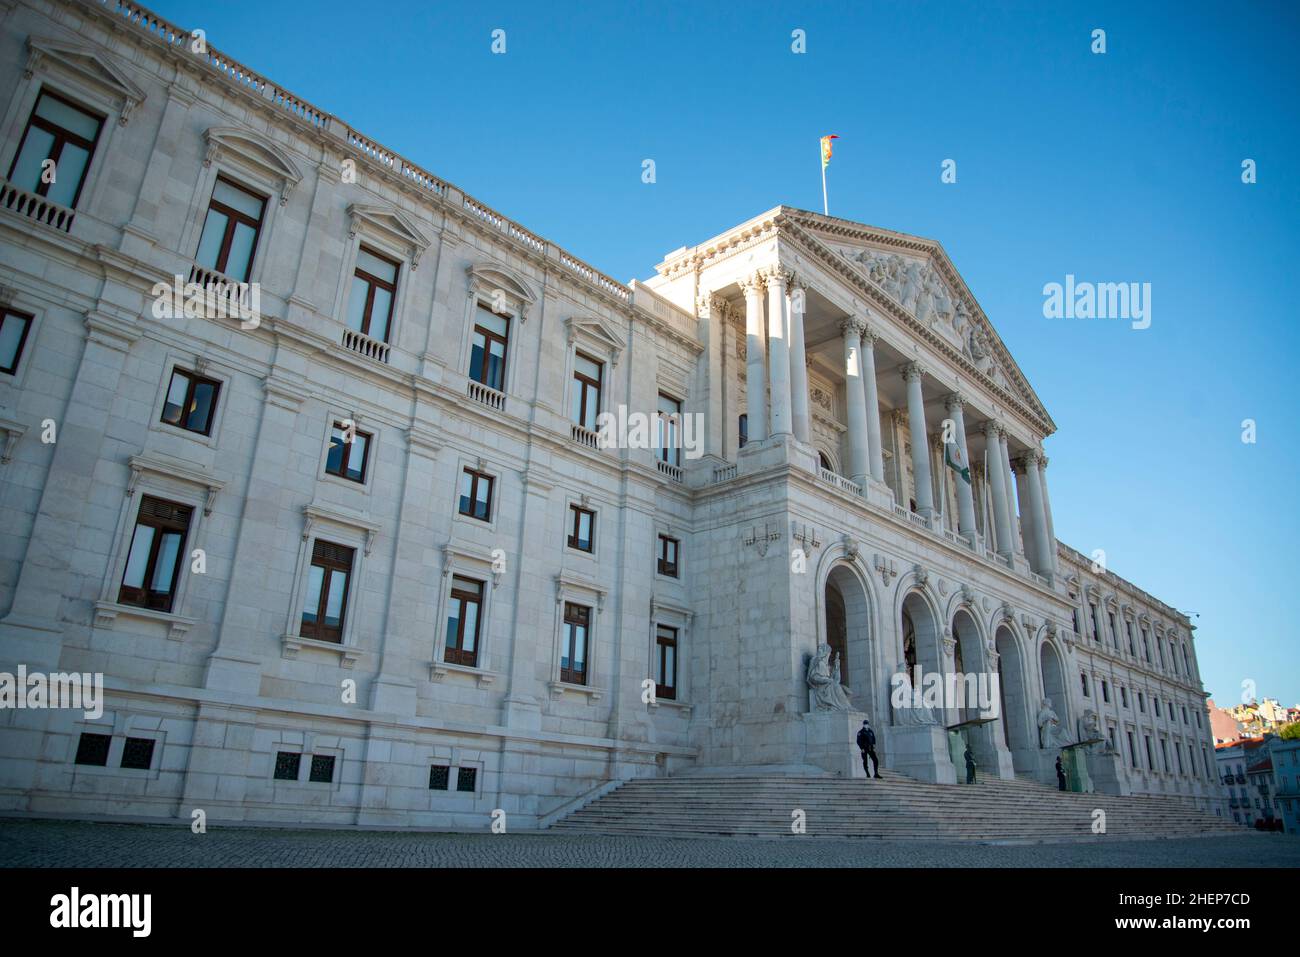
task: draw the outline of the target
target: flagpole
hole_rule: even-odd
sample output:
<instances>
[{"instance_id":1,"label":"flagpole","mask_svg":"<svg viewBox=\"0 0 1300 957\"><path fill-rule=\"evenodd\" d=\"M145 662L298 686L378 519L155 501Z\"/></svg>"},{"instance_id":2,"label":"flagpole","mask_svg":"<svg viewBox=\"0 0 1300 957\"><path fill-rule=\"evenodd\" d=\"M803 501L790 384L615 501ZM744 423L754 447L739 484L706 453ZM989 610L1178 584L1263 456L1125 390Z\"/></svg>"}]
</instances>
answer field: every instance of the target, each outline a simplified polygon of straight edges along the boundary
<instances>
[{"instance_id":1,"label":"flagpole","mask_svg":"<svg viewBox=\"0 0 1300 957\"><path fill-rule=\"evenodd\" d=\"M822 158L821 170L823 194L824 215L829 216L828 211L827 192L825 171L826 165L824 158Z\"/></svg>"}]
</instances>

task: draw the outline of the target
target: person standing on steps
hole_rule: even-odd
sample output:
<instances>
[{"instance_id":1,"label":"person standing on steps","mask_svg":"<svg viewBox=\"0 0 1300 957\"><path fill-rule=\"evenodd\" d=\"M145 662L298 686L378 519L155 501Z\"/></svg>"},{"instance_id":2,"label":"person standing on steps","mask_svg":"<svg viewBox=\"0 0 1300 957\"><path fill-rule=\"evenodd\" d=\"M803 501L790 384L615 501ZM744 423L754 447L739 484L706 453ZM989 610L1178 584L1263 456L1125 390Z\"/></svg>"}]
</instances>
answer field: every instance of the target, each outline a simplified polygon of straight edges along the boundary
<instances>
[{"instance_id":1,"label":"person standing on steps","mask_svg":"<svg viewBox=\"0 0 1300 957\"><path fill-rule=\"evenodd\" d=\"M1058 786L1058 790L1063 791L1067 791L1066 776L1062 765L1060 756L1058 755L1055 764Z\"/></svg>"},{"instance_id":2,"label":"person standing on steps","mask_svg":"<svg viewBox=\"0 0 1300 957\"><path fill-rule=\"evenodd\" d=\"M973 753L967 744L964 755L967 776L966 783L971 784L976 783L976 764Z\"/></svg>"},{"instance_id":3,"label":"person standing on steps","mask_svg":"<svg viewBox=\"0 0 1300 957\"><path fill-rule=\"evenodd\" d=\"M878 768L878 759L875 748L876 736L868 721L864 719L863 724L857 735L856 741L861 753L863 768L868 778L872 777L872 770L868 766L869 759L874 768L874 778L881 778Z\"/></svg>"}]
</instances>

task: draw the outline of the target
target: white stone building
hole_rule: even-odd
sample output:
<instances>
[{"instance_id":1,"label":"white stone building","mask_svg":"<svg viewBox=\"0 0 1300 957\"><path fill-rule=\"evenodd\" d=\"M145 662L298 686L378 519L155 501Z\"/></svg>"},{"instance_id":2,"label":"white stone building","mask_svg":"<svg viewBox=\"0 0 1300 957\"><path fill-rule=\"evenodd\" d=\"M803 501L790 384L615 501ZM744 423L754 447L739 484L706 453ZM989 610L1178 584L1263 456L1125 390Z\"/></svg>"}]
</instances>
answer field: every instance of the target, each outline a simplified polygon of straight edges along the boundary
<instances>
[{"instance_id":1,"label":"white stone building","mask_svg":"<svg viewBox=\"0 0 1300 957\"><path fill-rule=\"evenodd\" d=\"M1054 781L1055 747L1040 748L1039 713L1048 696L1071 743L1089 710L1118 753L1095 744L1088 761L1099 790L1186 796L1217 810L1222 799L1188 619L1055 541L1042 445L1055 426L941 246L932 241L782 206L665 258L648 281L623 285L209 46L196 53L188 32L119 0L0 0L0 89L5 89L0 192L0 523L0 671L103 673L107 705L98 719L68 709L0 712L0 809L31 814L118 815L405 826L486 825L494 808L525 828L612 780L722 766L808 767L861 775L851 737L866 714L878 730L885 766L937 782L956 780L942 727L971 716L946 707L933 723L901 721L888 700L899 662L933 673L1000 675L1001 718L969 730L982 767ZM699 415L701 451L601 446L597 416L633 412ZM811 711L804 673L818 644L838 652L853 711ZM245 313L223 316L221 282L250 283ZM166 309L175 282L209 288L198 308ZM944 461L967 458L970 483Z\"/></svg>"}]
</instances>

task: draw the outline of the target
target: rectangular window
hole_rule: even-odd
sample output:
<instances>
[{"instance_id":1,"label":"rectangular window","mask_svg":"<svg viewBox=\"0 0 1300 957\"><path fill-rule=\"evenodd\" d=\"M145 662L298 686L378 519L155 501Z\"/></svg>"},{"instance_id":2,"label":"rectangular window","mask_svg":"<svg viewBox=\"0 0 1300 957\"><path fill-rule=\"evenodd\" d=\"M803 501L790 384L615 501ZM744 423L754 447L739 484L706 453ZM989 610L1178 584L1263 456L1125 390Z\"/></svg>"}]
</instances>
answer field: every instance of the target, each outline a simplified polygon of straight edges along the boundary
<instances>
[{"instance_id":1,"label":"rectangular window","mask_svg":"<svg viewBox=\"0 0 1300 957\"><path fill-rule=\"evenodd\" d=\"M1133 732L1130 731L1126 732L1130 757L1131 766L1136 769L1139 768L1139 764L1135 747Z\"/></svg>"},{"instance_id":2,"label":"rectangular window","mask_svg":"<svg viewBox=\"0 0 1300 957\"><path fill-rule=\"evenodd\" d=\"M658 535L659 551L657 562L658 573L667 577L678 578L678 562L680 543L677 539L664 535Z\"/></svg>"},{"instance_id":3,"label":"rectangular window","mask_svg":"<svg viewBox=\"0 0 1300 957\"><path fill-rule=\"evenodd\" d=\"M1138 692L1138 704L1140 713L1145 713L1145 700L1143 692Z\"/></svg>"},{"instance_id":4,"label":"rectangular window","mask_svg":"<svg viewBox=\"0 0 1300 957\"><path fill-rule=\"evenodd\" d=\"M573 505L569 507L571 515L568 542L568 547L591 553L594 548L594 527L595 515L593 511Z\"/></svg>"},{"instance_id":5,"label":"rectangular window","mask_svg":"<svg viewBox=\"0 0 1300 957\"><path fill-rule=\"evenodd\" d=\"M738 448L744 448L748 441L748 426L747 413L741 413L738 419Z\"/></svg>"},{"instance_id":6,"label":"rectangular window","mask_svg":"<svg viewBox=\"0 0 1300 957\"><path fill-rule=\"evenodd\" d=\"M364 483L366 479L366 472L371 435L357 430L355 426L347 427L341 422L335 422L332 429L330 443L325 470L329 474L350 480L357 483Z\"/></svg>"},{"instance_id":7,"label":"rectangular window","mask_svg":"<svg viewBox=\"0 0 1300 957\"><path fill-rule=\"evenodd\" d=\"M31 316L5 309L0 316L0 373L15 374L21 358L32 322Z\"/></svg>"},{"instance_id":8,"label":"rectangular window","mask_svg":"<svg viewBox=\"0 0 1300 957\"><path fill-rule=\"evenodd\" d=\"M485 521L490 521L494 477L469 468L465 468L462 475L459 505L459 514Z\"/></svg>"},{"instance_id":9,"label":"rectangular window","mask_svg":"<svg viewBox=\"0 0 1300 957\"><path fill-rule=\"evenodd\" d=\"M1098 608L1095 604L1090 604L1090 609L1094 627L1094 640L1099 643L1103 642L1103 629Z\"/></svg>"},{"instance_id":10,"label":"rectangular window","mask_svg":"<svg viewBox=\"0 0 1300 957\"><path fill-rule=\"evenodd\" d=\"M342 643L342 632L355 549L318 539L314 543L300 630L301 637Z\"/></svg>"},{"instance_id":11,"label":"rectangular window","mask_svg":"<svg viewBox=\"0 0 1300 957\"><path fill-rule=\"evenodd\" d=\"M151 768L156 741L151 738L139 738L127 737L120 762L120 767L128 769L147 770Z\"/></svg>"},{"instance_id":12,"label":"rectangular window","mask_svg":"<svg viewBox=\"0 0 1300 957\"><path fill-rule=\"evenodd\" d=\"M590 612L589 607L566 602L564 607L563 642L561 657L561 681L573 684L586 684Z\"/></svg>"},{"instance_id":13,"label":"rectangular window","mask_svg":"<svg viewBox=\"0 0 1300 957\"><path fill-rule=\"evenodd\" d=\"M435 765L431 767L429 783L429 789L434 790L441 790L445 791L449 789L449 779L450 767L445 765Z\"/></svg>"},{"instance_id":14,"label":"rectangular window","mask_svg":"<svg viewBox=\"0 0 1300 957\"><path fill-rule=\"evenodd\" d=\"M1150 735L1144 735L1148 770L1156 770L1151 743Z\"/></svg>"},{"instance_id":15,"label":"rectangular window","mask_svg":"<svg viewBox=\"0 0 1300 957\"><path fill-rule=\"evenodd\" d=\"M1120 685L1121 703L1122 707L1127 708L1129 705L1126 687Z\"/></svg>"},{"instance_id":16,"label":"rectangular window","mask_svg":"<svg viewBox=\"0 0 1300 957\"><path fill-rule=\"evenodd\" d=\"M1135 644L1132 621L1126 621L1126 629L1129 654L1135 656L1136 656Z\"/></svg>"},{"instance_id":17,"label":"rectangular window","mask_svg":"<svg viewBox=\"0 0 1300 957\"><path fill-rule=\"evenodd\" d=\"M1163 768L1166 774L1170 772L1170 766L1168 754L1168 744L1167 739L1161 738L1160 742L1162 757Z\"/></svg>"},{"instance_id":18,"label":"rectangular window","mask_svg":"<svg viewBox=\"0 0 1300 957\"><path fill-rule=\"evenodd\" d=\"M1148 634L1146 629L1142 627L1141 632L1142 645L1144 650L1144 657L1146 662L1151 663L1152 659L1150 649Z\"/></svg>"},{"instance_id":19,"label":"rectangular window","mask_svg":"<svg viewBox=\"0 0 1300 957\"><path fill-rule=\"evenodd\" d=\"M281 751L277 753L274 771L274 779L281 780L298 781L302 755L297 752L287 752Z\"/></svg>"},{"instance_id":20,"label":"rectangular window","mask_svg":"<svg viewBox=\"0 0 1300 957\"><path fill-rule=\"evenodd\" d=\"M106 735L84 732L79 736L75 765L106 766L111 742L111 735Z\"/></svg>"},{"instance_id":21,"label":"rectangular window","mask_svg":"<svg viewBox=\"0 0 1300 957\"><path fill-rule=\"evenodd\" d=\"M1118 633L1114 614L1108 612L1108 618L1111 637L1113 645L1118 649Z\"/></svg>"},{"instance_id":22,"label":"rectangular window","mask_svg":"<svg viewBox=\"0 0 1300 957\"><path fill-rule=\"evenodd\" d=\"M473 793L476 789L476 784L477 768L457 768L457 791Z\"/></svg>"},{"instance_id":23,"label":"rectangular window","mask_svg":"<svg viewBox=\"0 0 1300 957\"><path fill-rule=\"evenodd\" d=\"M141 502L118 597L120 604L170 612L181 567L184 562L184 545L193 511L191 507L145 496Z\"/></svg>"},{"instance_id":24,"label":"rectangular window","mask_svg":"<svg viewBox=\"0 0 1300 957\"><path fill-rule=\"evenodd\" d=\"M1076 607L1073 611L1073 616L1074 630L1077 634L1081 634L1082 631L1081 626L1079 610Z\"/></svg>"},{"instance_id":25,"label":"rectangular window","mask_svg":"<svg viewBox=\"0 0 1300 957\"><path fill-rule=\"evenodd\" d=\"M499 392L505 392L504 377L508 350L509 318L496 313L481 304L476 308L476 322L473 330L472 347L469 375L471 379Z\"/></svg>"},{"instance_id":26,"label":"rectangular window","mask_svg":"<svg viewBox=\"0 0 1300 957\"><path fill-rule=\"evenodd\" d=\"M483 588L482 582L454 575L448 602L444 661L476 668L480 629Z\"/></svg>"},{"instance_id":27,"label":"rectangular window","mask_svg":"<svg viewBox=\"0 0 1300 957\"><path fill-rule=\"evenodd\" d=\"M1110 697L1108 681L1104 679L1102 681L1103 703L1110 703Z\"/></svg>"},{"instance_id":28,"label":"rectangular window","mask_svg":"<svg viewBox=\"0 0 1300 957\"><path fill-rule=\"evenodd\" d=\"M335 762L335 755L312 755L309 773L309 781L317 783L332 783L334 774Z\"/></svg>"},{"instance_id":29,"label":"rectangular window","mask_svg":"<svg viewBox=\"0 0 1300 957\"><path fill-rule=\"evenodd\" d=\"M210 434L220 388L219 382L176 367L172 374L162 412L161 421L174 426L206 436Z\"/></svg>"},{"instance_id":30,"label":"rectangular window","mask_svg":"<svg viewBox=\"0 0 1300 957\"><path fill-rule=\"evenodd\" d=\"M1082 693L1084 697L1090 697L1088 678L1086 674L1081 674Z\"/></svg>"},{"instance_id":31,"label":"rectangular window","mask_svg":"<svg viewBox=\"0 0 1300 957\"><path fill-rule=\"evenodd\" d=\"M669 464L680 467L681 463L681 402L660 392L658 399L658 430L659 456L661 460Z\"/></svg>"},{"instance_id":32,"label":"rectangular window","mask_svg":"<svg viewBox=\"0 0 1300 957\"><path fill-rule=\"evenodd\" d=\"M347 324L349 328L382 342L387 342L396 292L399 264L376 254L365 247L359 247L348 307Z\"/></svg>"},{"instance_id":33,"label":"rectangular window","mask_svg":"<svg viewBox=\"0 0 1300 957\"><path fill-rule=\"evenodd\" d=\"M1154 696L1152 698L1152 702L1154 714L1157 718L1161 716L1160 705L1158 697Z\"/></svg>"},{"instance_id":34,"label":"rectangular window","mask_svg":"<svg viewBox=\"0 0 1300 957\"><path fill-rule=\"evenodd\" d=\"M578 352L575 356L573 391L571 406L572 421L584 428L593 431L597 430L597 419L600 409L603 369L603 364Z\"/></svg>"},{"instance_id":35,"label":"rectangular window","mask_svg":"<svg viewBox=\"0 0 1300 957\"><path fill-rule=\"evenodd\" d=\"M658 625L656 635L656 697L675 701L677 686L677 629L663 625Z\"/></svg>"},{"instance_id":36,"label":"rectangular window","mask_svg":"<svg viewBox=\"0 0 1300 957\"><path fill-rule=\"evenodd\" d=\"M261 226L265 204L265 199L246 190L223 177L218 177L214 186L195 259L198 265L224 274L238 282L247 282Z\"/></svg>"},{"instance_id":37,"label":"rectangular window","mask_svg":"<svg viewBox=\"0 0 1300 957\"><path fill-rule=\"evenodd\" d=\"M43 90L29 119L8 176L14 185L66 207L75 208L81 191L102 124L102 118L88 112L49 90Z\"/></svg>"}]
</instances>

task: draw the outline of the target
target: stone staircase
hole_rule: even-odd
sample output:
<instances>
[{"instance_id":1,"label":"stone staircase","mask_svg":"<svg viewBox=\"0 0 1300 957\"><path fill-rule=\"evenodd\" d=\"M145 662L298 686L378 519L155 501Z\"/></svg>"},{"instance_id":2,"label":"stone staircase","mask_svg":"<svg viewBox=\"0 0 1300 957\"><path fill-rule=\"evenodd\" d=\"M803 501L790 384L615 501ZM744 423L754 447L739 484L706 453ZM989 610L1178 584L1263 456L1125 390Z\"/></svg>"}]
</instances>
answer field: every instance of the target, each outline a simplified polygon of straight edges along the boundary
<instances>
[{"instance_id":1,"label":"stone staircase","mask_svg":"<svg viewBox=\"0 0 1300 957\"><path fill-rule=\"evenodd\" d=\"M796 836L791 828L796 808L805 812L806 836L900 840L972 841L1044 841L1176 837L1241 833L1243 828L1174 796L1161 798L1061 792L1026 779L981 779L976 785L930 785L887 771L884 778L871 780L802 776L687 776L632 780L551 825L557 831L682 836ZM1105 810L1106 835L1093 834L1093 810Z\"/></svg>"}]
</instances>

